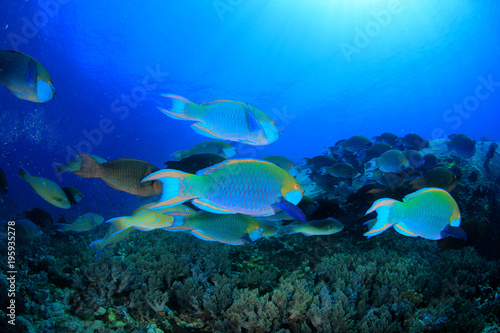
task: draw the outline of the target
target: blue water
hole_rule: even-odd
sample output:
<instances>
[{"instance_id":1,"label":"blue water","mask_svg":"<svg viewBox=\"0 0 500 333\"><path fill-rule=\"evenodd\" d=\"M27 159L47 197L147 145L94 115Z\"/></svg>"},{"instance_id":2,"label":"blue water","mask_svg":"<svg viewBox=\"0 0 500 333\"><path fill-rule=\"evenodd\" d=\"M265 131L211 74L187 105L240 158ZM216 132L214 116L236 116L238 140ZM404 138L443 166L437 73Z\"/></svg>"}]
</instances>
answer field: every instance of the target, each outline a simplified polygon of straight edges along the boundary
<instances>
[{"instance_id":1,"label":"blue water","mask_svg":"<svg viewBox=\"0 0 500 333\"><path fill-rule=\"evenodd\" d=\"M156 109L157 94L166 92L178 94L198 103L216 99L243 101L270 114L282 131L281 139L267 147L241 147L239 157L287 156L293 160L319 154L324 146L357 134L371 137L386 131L401 135L413 132L429 139L446 136L452 133L464 133L477 140L483 137L499 142L500 69L499 6L496 1L333 1L240 0L200 1L2 1L0 5L0 49L15 49L33 56L45 66L52 76L58 96L47 104L36 104L14 98L6 88L0 87L1 115L0 164L9 178L9 198L24 208L38 206L61 214L29 191L26 184L14 176L19 166L25 167L29 172L59 181L62 186L78 186L86 195L85 200L67 213L69 221L100 201L122 212L139 200L125 193L113 191L101 182L82 179L68 173L58 180L53 171L52 162L64 163L75 152L90 152L108 159L126 157L143 159L161 167L173 151L188 148L207 139L191 131L189 123L171 119ZM99 123L104 119L108 133L100 134ZM453 106L466 103L462 113L453 112ZM482 84L486 80L497 82L487 88ZM92 133L91 143L85 133Z\"/></svg>"}]
</instances>

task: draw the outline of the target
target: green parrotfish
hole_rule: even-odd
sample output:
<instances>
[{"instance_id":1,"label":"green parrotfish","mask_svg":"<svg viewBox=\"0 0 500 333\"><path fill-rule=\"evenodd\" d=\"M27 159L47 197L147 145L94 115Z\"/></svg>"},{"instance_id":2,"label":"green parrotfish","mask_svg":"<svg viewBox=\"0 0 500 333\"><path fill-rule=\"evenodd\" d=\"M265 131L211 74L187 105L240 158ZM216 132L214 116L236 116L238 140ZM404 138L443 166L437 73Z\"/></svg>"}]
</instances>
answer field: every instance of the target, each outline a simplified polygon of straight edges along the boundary
<instances>
[{"instance_id":1,"label":"green parrotfish","mask_svg":"<svg viewBox=\"0 0 500 333\"><path fill-rule=\"evenodd\" d=\"M260 110L244 103L225 100L218 100L204 103L199 105L177 95L164 94L160 95L167 98L166 101L169 105L164 107L158 107L163 113L175 119L195 121L196 123L192 125L193 130L199 134L211 138L235 141L251 145L267 145L276 141L280 135L280 131L269 116Z\"/></svg>"},{"instance_id":2,"label":"green parrotfish","mask_svg":"<svg viewBox=\"0 0 500 333\"><path fill-rule=\"evenodd\" d=\"M305 221L305 214L296 206L302 198L304 191L301 186L288 172L272 163L264 161L251 159L237 159L226 161L198 171L195 175L169 169L161 170L146 177L143 181L160 180L163 184L163 190L161 200L149 208L163 208L173 206L189 200L196 206L206 211L222 214L230 214L239 213L254 216L270 216L282 210L298 220Z\"/></svg>"}]
</instances>

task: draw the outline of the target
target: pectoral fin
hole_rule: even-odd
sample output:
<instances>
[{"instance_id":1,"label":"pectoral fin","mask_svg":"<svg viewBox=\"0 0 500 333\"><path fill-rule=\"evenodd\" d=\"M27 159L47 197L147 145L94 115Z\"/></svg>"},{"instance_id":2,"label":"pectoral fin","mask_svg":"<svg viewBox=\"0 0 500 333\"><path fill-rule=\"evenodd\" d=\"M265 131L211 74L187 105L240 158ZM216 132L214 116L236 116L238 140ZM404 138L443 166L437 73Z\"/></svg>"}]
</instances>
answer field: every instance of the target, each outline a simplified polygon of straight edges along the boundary
<instances>
[{"instance_id":1,"label":"pectoral fin","mask_svg":"<svg viewBox=\"0 0 500 333\"><path fill-rule=\"evenodd\" d=\"M284 198L280 198L275 204L280 209L288 214L295 219L304 222L306 222L306 217L302 210L295 205L290 202L285 200Z\"/></svg>"}]
</instances>

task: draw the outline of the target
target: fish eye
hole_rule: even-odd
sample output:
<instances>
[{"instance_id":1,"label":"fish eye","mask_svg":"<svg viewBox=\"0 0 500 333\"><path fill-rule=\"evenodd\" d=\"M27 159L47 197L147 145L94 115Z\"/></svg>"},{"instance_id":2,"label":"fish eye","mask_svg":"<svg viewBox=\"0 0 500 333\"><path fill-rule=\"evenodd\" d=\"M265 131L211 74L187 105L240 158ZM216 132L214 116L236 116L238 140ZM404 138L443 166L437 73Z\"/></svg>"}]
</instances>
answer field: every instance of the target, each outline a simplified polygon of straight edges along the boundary
<instances>
[{"instance_id":1,"label":"fish eye","mask_svg":"<svg viewBox=\"0 0 500 333\"><path fill-rule=\"evenodd\" d=\"M52 84L52 82L51 81L47 81L48 84Z\"/></svg>"}]
</instances>

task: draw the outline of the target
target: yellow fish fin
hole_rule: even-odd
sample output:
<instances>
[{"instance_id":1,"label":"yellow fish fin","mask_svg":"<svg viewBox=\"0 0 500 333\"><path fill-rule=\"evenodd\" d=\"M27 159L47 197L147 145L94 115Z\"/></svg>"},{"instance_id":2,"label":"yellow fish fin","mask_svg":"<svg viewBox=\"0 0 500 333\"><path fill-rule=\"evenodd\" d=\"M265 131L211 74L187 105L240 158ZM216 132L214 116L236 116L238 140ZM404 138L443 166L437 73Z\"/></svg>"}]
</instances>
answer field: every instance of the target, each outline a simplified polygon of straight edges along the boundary
<instances>
[{"instance_id":1,"label":"yellow fish fin","mask_svg":"<svg viewBox=\"0 0 500 333\"><path fill-rule=\"evenodd\" d=\"M191 126L195 132L199 134L210 138L217 139L226 139L218 135L204 125L200 123L194 123L196 124L192 124Z\"/></svg>"},{"instance_id":2,"label":"yellow fish fin","mask_svg":"<svg viewBox=\"0 0 500 333\"><path fill-rule=\"evenodd\" d=\"M212 212L210 213L225 214L234 214L234 212L224 208L214 203L207 199L201 199L197 198L199 199L193 199L192 202L195 206L205 211Z\"/></svg>"},{"instance_id":3,"label":"yellow fish fin","mask_svg":"<svg viewBox=\"0 0 500 333\"><path fill-rule=\"evenodd\" d=\"M397 232L403 235L411 237L417 237L418 235L408 229L407 225L403 222L400 222L396 224L395 223L394 227Z\"/></svg>"},{"instance_id":4,"label":"yellow fish fin","mask_svg":"<svg viewBox=\"0 0 500 333\"><path fill-rule=\"evenodd\" d=\"M202 234L200 231L194 229L190 231L192 232L192 234L198 238L207 241L216 241L215 239L208 237Z\"/></svg>"},{"instance_id":5,"label":"yellow fish fin","mask_svg":"<svg viewBox=\"0 0 500 333\"><path fill-rule=\"evenodd\" d=\"M197 177L194 175L176 170L164 169L151 174L140 182L155 180L159 180L163 186L162 196L159 202L148 207L150 209L167 208L179 204L197 197L192 193L185 193L184 188L181 184L187 177Z\"/></svg>"}]
</instances>

